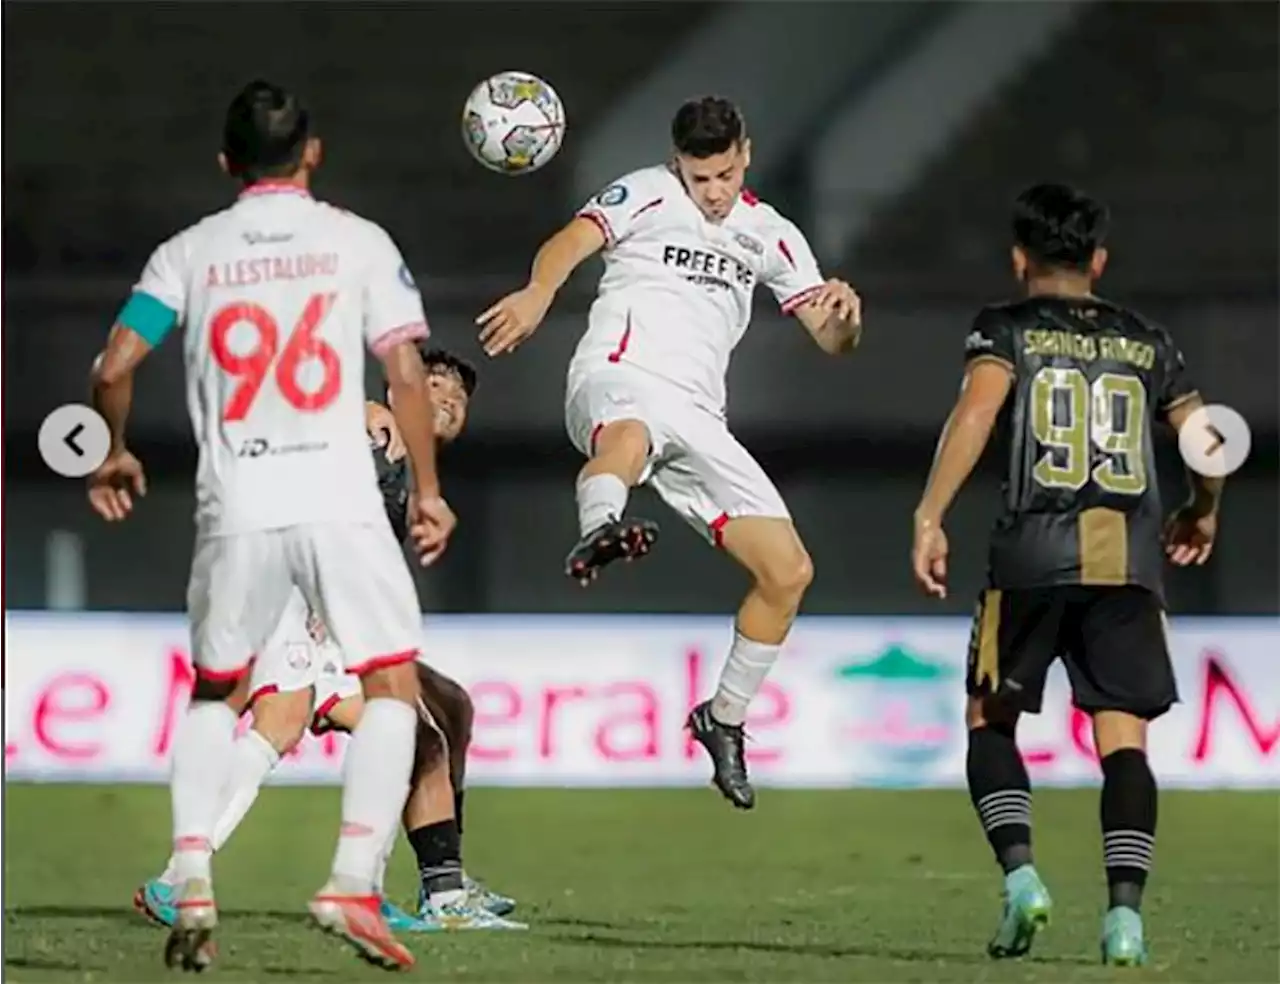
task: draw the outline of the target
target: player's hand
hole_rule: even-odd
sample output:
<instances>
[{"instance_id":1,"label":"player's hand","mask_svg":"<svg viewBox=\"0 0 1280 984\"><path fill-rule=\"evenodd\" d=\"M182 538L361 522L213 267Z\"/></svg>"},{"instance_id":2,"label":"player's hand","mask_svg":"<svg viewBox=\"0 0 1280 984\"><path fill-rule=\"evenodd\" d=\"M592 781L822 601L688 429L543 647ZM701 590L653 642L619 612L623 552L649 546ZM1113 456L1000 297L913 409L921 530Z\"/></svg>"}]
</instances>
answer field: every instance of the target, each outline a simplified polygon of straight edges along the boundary
<instances>
[{"instance_id":1,"label":"player's hand","mask_svg":"<svg viewBox=\"0 0 1280 984\"><path fill-rule=\"evenodd\" d=\"M912 563L914 576L921 589L930 596L945 600L947 593L946 581L947 575L948 542L940 522L929 518L916 517L913 540Z\"/></svg>"},{"instance_id":2,"label":"player's hand","mask_svg":"<svg viewBox=\"0 0 1280 984\"><path fill-rule=\"evenodd\" d=\"M109 522L123 521L132 511L135 495L140 498L146 495L146 480L143 468L139 460L127 450L119 450L111 454L88 478L88 496L91 507L104 519Z\"/></svg>"},{"instance_id":3,"label":"player's hand","mask_svg":"<svg viewBox=\"0 0 1280 984\"><path fill-rule=\"evenodd\" d=\"M1217 512L1205 514L1189 506L1183 506L1169 518L1165 528L1165 544L1167 556L1175 566L1203 565L1211 555L1216 537L1217 527Z\"/></svg>"},{"instance_id":4,"label":"player's hand","mask_svg":"<svg viewBox=\"0 0 1280 984\"><path fill-rule=\"evenodd\" d=\"M815 308L829 315L834 315L840 320L856 325L861 323L861 302L859 296L846 281L833 278L828 280L808 302Z\"/></svg>"},{"instance_id":5,"label":"player's hand","mask_svg":"<svg viewBox=\"0 0 1280 984\"><path fill-rule=\"evenodd\" d=\"M390 409L375 402L367 402L366 407L366 430L373 438L379 447L383 449L386 459L391 462L396 462L405 456L407 449L400 433L393 414Z\"/></svg>"},{"instance_id":6,"label":"player's hand","mask_svg":"<svg viewBox=\"0 0 1280 984\"><path fill-rule=\"evenodd\" d=\"M428 566L435 562L444 551L457 522L456 517L442 496L422 494L411 497L409 503L409 534L423 567Z\"/></svg>"},{"instance_id":7,"label":"player's hand","mask_svg":"<svg viewBox=\"0 0 1280 984\"><path fill-rule=\"evenodd\" d=\"M553 292L537 283L531 283L523 288L499 300L476 319L476 324L481 326L479 339L487 355L492 357L513 351L539 327L548 310L553 299Z\"/></svg>"}]
</instances>

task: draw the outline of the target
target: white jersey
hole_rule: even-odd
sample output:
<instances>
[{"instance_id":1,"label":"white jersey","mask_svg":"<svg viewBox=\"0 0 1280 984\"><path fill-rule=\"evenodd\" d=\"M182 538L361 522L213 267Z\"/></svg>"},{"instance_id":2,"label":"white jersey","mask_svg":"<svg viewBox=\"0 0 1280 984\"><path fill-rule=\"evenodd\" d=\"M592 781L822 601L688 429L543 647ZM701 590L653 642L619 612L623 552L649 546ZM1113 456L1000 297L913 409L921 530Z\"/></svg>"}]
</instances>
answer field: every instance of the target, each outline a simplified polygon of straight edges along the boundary
<instances>
[{"instance_id":1,"label":"white jersey","mask_svg":"<svg viewBox=\"0 0 1280 984\"><path fill-rule=\"evenodd\" d=\"M748 328L756 283L765 283L788 315L825 282L807 240L792 222L745 190L727 217L719 224L707 220L686 192L678 176L666 164L636 171L607 186L577 213L597 224L605 235L605 268L590 315L588 329L579 344L569 371L570 386L595 367L611 364L631 364L673 382L714 413L724 412L725 381L730 355Z\"/></svg>"},{"instance_id":2,"label":"white jersey","mask_svg":"<svg viewBox=\"0 0 1280 984\"><path fill-rule=\"evenodd\" d=\"M181 232L155 250L134 290L175 311L184 330L184 357L188 406L199 453L196 518L199 533L213 537L330 521L386 523L364 424L366 344L376 352L428 334L420 295L394 242L379 225L317 200L293 185L263 183L246 190L234 205Z\"/></svg>"}]
</instances>

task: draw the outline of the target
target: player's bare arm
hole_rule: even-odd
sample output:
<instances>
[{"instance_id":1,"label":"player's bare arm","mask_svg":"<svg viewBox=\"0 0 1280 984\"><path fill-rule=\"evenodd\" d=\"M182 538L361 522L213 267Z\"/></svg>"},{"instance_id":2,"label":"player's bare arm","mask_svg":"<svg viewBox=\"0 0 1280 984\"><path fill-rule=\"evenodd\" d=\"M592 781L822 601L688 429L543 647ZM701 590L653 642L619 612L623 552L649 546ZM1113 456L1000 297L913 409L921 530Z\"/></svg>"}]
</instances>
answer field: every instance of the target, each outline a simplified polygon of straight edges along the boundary
<instances>
[{"instance_id":1,"label":"player's bare arm","mask_svg":"<svg viewBox=\"0 0 1280 984\"><path fill-rule=\"evenodd\" d=\"M598 224L578 215L543 244L535 256L528 285L501 299L478 317L475 322L481 326L480 341L487 355L492 357L513 351L536 330L544 318L556 294L576 268L605 246L605 236Z\"/></svg>"},{"instance_id":2,"label":"player's bare arm","mask_svg":"<svg viewBox=\"0 0 1280 984\"><path fill-rule=\"evenodd\" d=\"M1218 512L1225 481L1222 477L1204 476L1188 468L1186 475L1192 492L1189 500L1171 515L1165 529L1166 552L1171 562L1178 566L1203 565L1211 555L1216 537ZM1198 394L1191 394L1166 411L1167 421L1179 433L1193 414L1204 406L1203 401Z\"/></svg>"},{"instance_id":3,"label":"player's bare arm","mask_svg":"<svg viewBox=\"0 0 1280 984\"><path fill-rule=\"evenodd\" d=\"M424 566L433 562L443 553L456 522L454 514L441 496L436 461L435 418L430 390L421 355L413 341L403 341L381 355L385 371L393 414L408 454L414 480L414 493L409 502L410 534Z\"/></svg>"},{"instance_id":4,"label":"player's bare arm","mask_svg":"<svg viewBox=\"0 0 1280 984\"><path fill-rule=\"evenodd\" d=\"M842 280L832 278L828 280L809 300L795 311L795 315L820 348L829 355L840 355L853 351L860 341L862 333L861 299L851 286Z\"/></svg>"},{"instance_id":5,"label":"player's bare arm","mask_svg":"<svg viewBox=\"0 0 1280 984\"><path fill-rule=\"evenodd\" d=\"M132 400L133 373L151 350L151 345L133 330L117 323L110 332L105 349L95 360L91 374L91 399L93 407L103 416L109 428L111 443L107 459L89 478L89 498L92 508L107 521L121 521L132 512L134 494L140 497L146 495L146 479L141 463L125 447L125 431Z\"/></svg>"},{"instance_id":6,"label":"player's bare arm","mask_svg":"<svg viewBox=\"0 0 1280 984\"><path fill-rule=\"evenodd\" d=\"M1011 389L1013 377L1010 367L1000 359L986 358L971 361L965 375L960 396L944 427L924 494L915 512L912 562L914 575L925 592L939 598L946 598L947 542L942 526L945 513L972 472L989 441L998 415Z\"/></svg>"}]
</instances>

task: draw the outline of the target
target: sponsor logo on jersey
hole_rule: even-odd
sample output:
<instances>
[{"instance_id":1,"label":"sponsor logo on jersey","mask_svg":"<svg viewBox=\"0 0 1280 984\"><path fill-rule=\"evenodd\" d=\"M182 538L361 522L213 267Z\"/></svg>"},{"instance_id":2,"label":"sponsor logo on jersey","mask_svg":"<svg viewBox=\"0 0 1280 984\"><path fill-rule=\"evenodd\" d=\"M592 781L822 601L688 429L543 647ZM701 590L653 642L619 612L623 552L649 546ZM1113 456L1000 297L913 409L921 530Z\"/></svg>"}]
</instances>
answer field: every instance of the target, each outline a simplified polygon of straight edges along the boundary
<instances>
[{"instance_id":1,"label":"sponsor logo on jersey","mask_svg":"<svg viewBox=\"0 0 1280 984\"><path fill-rule=\"evenodd\" d=\"M988 350L994 348L994 342L979 331L972 331L966 339L965 346L966 351L970 352Z\"/></svg>"},{"instance_id":2,"label":"sponsor logo on jersey","mask_svg":"<svg viewBox=\"0 0 1280 984\"><path fill-rule=\"evenodd\" d=\"M702 285L726 288L738 287L749 291L754 287L755 275L751 268L732 257L712 250L696 249L666 244L663 248L663 264L674 268L691 281Z\"/></svg>"},{"instance_id":3,"label":"sponsor logo on jersey","mask_svg":"<svg viewBox=\"0 0 1280 984\"><path fill-rule=\"evenodd\" d=\"M596 197L596 203L605 207L611 207L619 205L625 201L629 195L628 189L623 184L613 184L601 191Z\"/></svg>"}]
</instances>

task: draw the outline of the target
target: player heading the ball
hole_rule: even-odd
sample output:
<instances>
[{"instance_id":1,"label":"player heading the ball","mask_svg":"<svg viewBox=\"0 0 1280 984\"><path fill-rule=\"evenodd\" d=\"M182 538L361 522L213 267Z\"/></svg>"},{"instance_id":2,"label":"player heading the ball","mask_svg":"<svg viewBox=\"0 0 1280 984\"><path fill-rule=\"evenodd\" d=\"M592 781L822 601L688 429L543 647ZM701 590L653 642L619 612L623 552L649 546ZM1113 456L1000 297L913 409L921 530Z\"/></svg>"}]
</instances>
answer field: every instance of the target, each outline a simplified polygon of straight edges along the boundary
<instances>
[{"instance_id":1,"label":"player heading the ball","mask_svg":"<svg viewBox=\"0 0 1280 984\"><path fill-rule=\"evenodd\" d=\"M682 104L671 123L673 153L668 161L631 172L606 186L537 251L528 285L498 301L478 318L483 346L490 357L512 352L537 330L558 290L582 261L603 250L605 267L587 324L568 371L565 424L574 443L589 460L576 481L581 539L567 556L566 573L586 585L611 561L643 557L659 537L656 523L624 516L631 487L647 483L682 518L746 569L753 583L738 612L734 639L715 697L694 709L687 723L712 758L716 787L739 808L750 809L756 800L745 767L743 726L747 709L782 648L812 575L812 565L780 494L758 463L732 434L725 420L725 377L732 351L748 329L755 287L762 283L826 352L836 356L857 346L862 328L859 298L845 281L824 278L805 238L795 225L743 187L752 149L741 113L731 101L711 95Z\"/></svg>"}]
</instances>

